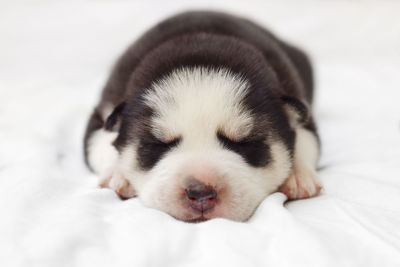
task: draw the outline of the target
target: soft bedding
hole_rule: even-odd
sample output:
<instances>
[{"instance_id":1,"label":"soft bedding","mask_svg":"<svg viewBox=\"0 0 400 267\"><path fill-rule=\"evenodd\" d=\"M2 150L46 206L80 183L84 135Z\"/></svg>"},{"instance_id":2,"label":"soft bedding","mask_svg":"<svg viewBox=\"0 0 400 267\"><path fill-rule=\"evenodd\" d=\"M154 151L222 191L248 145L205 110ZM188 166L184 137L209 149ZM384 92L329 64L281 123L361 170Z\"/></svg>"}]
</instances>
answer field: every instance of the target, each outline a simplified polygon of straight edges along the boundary
<instances>
[{"instance_id":1,"label":"soft bedding","mask_svg":"<svg viewBox=\"0 0 400 267\"><path fill-rule=\"evenodd\" d=\"M400 3L393 1L280 1L266 3L262 1L190 1L117 1L2 1L0 12L0 266L400 266L400 23L399 19ZM98 188L96 176L87 170L82 160L82 137L86 121L114 60L133 39L158 20L179 11L207 7L244 15L267 26L284 38L301 45L313 58L317 78L315 111L320 131L322 146L319 174L325 186L319 197L286 203L284 194L276 193L267 198L248 222L241 223L218 218L198 225L178 221L161 212L143 207L138 199L121 201L112 190Z\"/></svg>"}]
</instances>

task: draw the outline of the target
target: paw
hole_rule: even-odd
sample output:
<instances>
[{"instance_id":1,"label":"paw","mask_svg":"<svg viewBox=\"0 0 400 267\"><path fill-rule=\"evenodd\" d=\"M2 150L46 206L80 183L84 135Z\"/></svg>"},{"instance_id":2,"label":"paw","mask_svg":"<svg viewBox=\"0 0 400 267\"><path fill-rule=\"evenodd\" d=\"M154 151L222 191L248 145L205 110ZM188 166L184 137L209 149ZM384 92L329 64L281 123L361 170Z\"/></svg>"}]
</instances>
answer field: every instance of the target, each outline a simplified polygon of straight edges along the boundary
<instances>
[{"instance_id":1,"label":"paw","mask_svg":"<svg viewBox=\"0 0 400 267\"><path fill-rule=\"evenodd\" d=\"M322 184L319 179L317 175L315 170L304 167L295 167L292 172L282 185L279 187L278 191L284 193L288 198L292 200L297 199L303 199L313 197L319 194L322 188Z\"/></svg>"},{"instance_id":2,"label":"paw","mask_svg":"<svg viewBox=\"0 0 400 267\"><path fill-rule=\"evenodd\" d=\"M117 172L115 172L111 175L106 176L100 181L99 186L103 188L109 188L113 190L117 193L120 198L125 199L132 198L136 196L136 193L133 187L130 182Z\"/></svg>"}]
</instances>

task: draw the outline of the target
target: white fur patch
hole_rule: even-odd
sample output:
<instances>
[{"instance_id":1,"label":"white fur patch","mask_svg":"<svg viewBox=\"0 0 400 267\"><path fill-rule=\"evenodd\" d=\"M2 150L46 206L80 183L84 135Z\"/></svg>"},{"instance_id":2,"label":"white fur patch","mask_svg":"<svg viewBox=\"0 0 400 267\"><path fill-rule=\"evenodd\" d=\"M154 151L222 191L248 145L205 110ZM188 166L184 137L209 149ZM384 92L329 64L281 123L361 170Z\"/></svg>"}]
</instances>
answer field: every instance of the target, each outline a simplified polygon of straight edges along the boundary
<instances>
[{"instance_id":1,"label":"white fur patch","mask_svg":"<svg viewBox=\"0 0 400 267\"><path fill-rule=\"evenodd\" d=\"M296 129L296 133L295 156L295 164L299 164L307 166L307 167L315 169L316 168L319 152L318 144L316 136L308 130L300 127Z\"/></svg>"},{"instance_id":2,"label":"white fur patch","mask_svg":"<svg viewBox=\"0 0 400 267\"><path fill-rule=\"evenodd\" d=\"M212 137L214 137L217 130L221 130L228 136L233 139L238 139L246 136L250 132L252 125L252 116L242 107L240 102L245 95L248 87L247 81L225 69L219 69L215 70L197 67L198 68L185 68L175 71L167 77L153 85L153 87L145 97L146 104L153 108L157 114L153 120L153 132L159 139L168 141L178 135L189 136L198 143L203 143Z\"/></svg>"},{"instance_id":3,"label":"white fur patch","mask_svg":"<svg viewBox=\"0 0 400 267\"><path fill-rule=\"evenodd\" d=\"M103 129L95 130L90 137L88 144L88 160L89 164L96 174L100 175L102 177L110 174L114 169L118 159L118 153L116 149L112 144L116 138L118 133L114 132L107 131Z\"/></svg>"},{"instance_id":4,"label":"white fur patch","mask_svg":"<svg viewBox=\"0 0 400 267\"><path fill-rule=\"evenodd\" d=\"M311 197L317 195L322 188L322 184L319 179L315 170L319 154L318 143L314 134L307 130L300 127L296 129L296 138L293 170L285 182L280 188L280 190L287 195L289 199L301 199Z\"/></svg>"}]
</instances>

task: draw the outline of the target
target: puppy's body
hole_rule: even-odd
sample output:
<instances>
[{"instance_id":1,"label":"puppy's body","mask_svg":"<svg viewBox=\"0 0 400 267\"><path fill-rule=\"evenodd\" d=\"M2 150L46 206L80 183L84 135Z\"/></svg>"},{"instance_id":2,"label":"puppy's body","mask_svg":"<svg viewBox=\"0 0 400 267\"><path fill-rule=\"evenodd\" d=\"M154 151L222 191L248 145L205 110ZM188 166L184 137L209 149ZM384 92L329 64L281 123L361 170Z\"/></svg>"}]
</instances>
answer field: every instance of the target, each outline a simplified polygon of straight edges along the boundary
<instances>
[{"instance_id":1,"label":"puppy's body","mask_svg":"<svg viewBox=\"0 0 400 267\"><path fill-rule=\"evenodd\" d=\"M104 89L101 99L89 122L85 138L85 157L89 167L102 177L101 183L116 190L123 197L139 196L144 204L167 212L177 218L188 221L222 217L238 220L247 219L263 198L279 188L291 198L301 198L313 196L319 192L320 185L315 175L318 147L315 129L310 113L313 92L312 73L308 59L302 52L284 43L262 28L244 19L220 13L204 12L189 12L171 18L160 23L146 33L125 52L117 63Z\"/></svg>"}]
</instances>

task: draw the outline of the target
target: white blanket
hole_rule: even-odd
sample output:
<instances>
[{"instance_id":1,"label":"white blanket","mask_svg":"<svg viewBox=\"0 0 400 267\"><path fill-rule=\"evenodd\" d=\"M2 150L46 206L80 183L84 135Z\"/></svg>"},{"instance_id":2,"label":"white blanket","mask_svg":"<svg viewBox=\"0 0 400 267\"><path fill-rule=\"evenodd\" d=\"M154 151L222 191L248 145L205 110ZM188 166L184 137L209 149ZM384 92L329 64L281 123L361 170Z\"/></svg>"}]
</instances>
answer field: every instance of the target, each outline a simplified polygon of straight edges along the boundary
<instances>
[{"instance_id":1,"label":"white blanket","mask_svg":"<svg viewBox=\"0 0 400 267\"><path fill-rule=\"evenodd\" d=\"M281 1L274 3L243 1L193 1L189 2L179 1L15 1L1 2L0 16L0 266L232 266L400 266L400 23L399 19L400 3L393 1L368 2L360 1ZM315 111L321 136L323 151L319 174L326 188L319 197L286 203L284 195L277 193L267 198L248 222L241 223L218 219L198 224L180 222L161 212L143 207L138 199L122 201L110 190L97 188L97 178L87 170L82 160L82 139L85 124L115 59L132 40L158 20L189 7L211 7L244 15L267 26L283 38L298 44L312 55L316 71L317 91Z\"/></svg>"}]
</instances>

